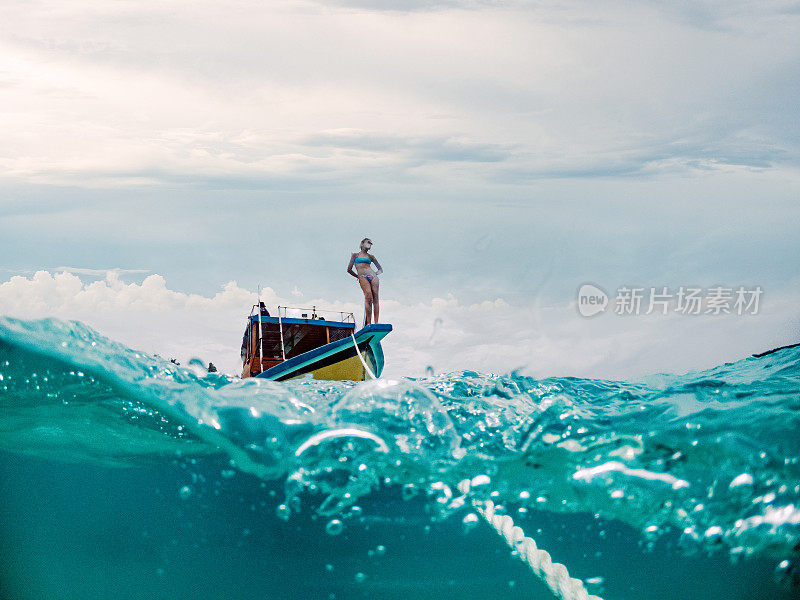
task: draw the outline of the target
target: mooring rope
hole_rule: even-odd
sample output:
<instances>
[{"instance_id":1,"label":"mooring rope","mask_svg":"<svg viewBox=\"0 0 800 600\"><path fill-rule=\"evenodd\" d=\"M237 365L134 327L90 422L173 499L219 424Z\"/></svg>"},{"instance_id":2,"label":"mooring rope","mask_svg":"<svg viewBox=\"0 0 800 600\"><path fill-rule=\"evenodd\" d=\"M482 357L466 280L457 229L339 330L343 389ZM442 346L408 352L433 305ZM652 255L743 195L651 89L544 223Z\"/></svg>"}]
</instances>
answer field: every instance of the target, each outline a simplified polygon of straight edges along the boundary
<instances>
[{"instance_id":1,"label":"mooring rope","mask_svg":"<svg viewBox=\"0 0 800 600\"><path fill-rule=\"evenodd\" d=\"M513 550L517 551L521 560L528 564L534 573L551 591L558 598L562 600L603 600L597 596L589 594L581 580L570 577L566 567L562 564L553 562L549 553L539 548L534 540L526 535L520 527L515 525L513 519L508 515L499 515L495 513L495 506L491 500L487 500L483 507L476 501L474 506L481 516L488 522Z\"/></svg>"},{"instance_id":2,"label":"mooring rope","mask_svg":"<svg viewBox=\"0 0 800 600\"><path fill-rule=\"evenodd\" d=\"M359 349L355 338L353 333L351 331L351 337L353 341L355 349L360 360L366 371L372 379L377 379L377 378L367 364L364 359Z\"/></svg>"}]
</instances>

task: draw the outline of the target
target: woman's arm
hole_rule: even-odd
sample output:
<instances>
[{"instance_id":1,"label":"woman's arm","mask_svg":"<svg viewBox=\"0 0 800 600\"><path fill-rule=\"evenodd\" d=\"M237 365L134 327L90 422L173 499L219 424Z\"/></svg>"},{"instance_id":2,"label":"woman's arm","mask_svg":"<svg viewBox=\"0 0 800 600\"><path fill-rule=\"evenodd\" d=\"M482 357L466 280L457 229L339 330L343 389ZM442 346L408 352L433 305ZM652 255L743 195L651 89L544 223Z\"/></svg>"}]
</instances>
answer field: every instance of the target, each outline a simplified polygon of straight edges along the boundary
<instances>
[{"instance_id":1,"label":"woman's arm","mask_svg":"<svg viewBox=\"0 0 800 600\"><path fill-rule=\"evenodd\" d=\"M380 264L377 260L374 255L368 254L370 255L368 255L376 266L378 270L377 269L377 274L379 275L383 273L383 270Z\"/></svg>"},{"instance_id":2,"label":"woman's arm","mask_svg":"<svg viewBox=\"0 0 800 600\"><path fill-rule=\"evenodd\" d=\"M347 268L347 273L351 275L356 278L358 278L358 274L357 273L353 271L353 267L355 259L356 253L352 253L351 258Z\"/></svg>"}]
</instances>

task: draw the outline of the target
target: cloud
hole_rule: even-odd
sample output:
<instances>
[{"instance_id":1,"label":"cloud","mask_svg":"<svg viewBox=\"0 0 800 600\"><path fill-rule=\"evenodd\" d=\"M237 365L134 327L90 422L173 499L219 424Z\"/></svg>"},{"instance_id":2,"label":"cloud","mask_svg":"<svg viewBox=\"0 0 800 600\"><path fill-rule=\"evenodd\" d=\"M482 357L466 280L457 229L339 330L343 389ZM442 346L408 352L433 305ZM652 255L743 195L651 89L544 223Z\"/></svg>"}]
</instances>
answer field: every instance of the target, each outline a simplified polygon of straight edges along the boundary
<instances>
[{"instance_id":1,"label":"cloud","mask_svg":"<svg viewBox=\"0 0 800 600\"><path fill-rule=\"evenodd\" d=\"M302 142L307 146L318 149L328 149L329 151L354 150L375 155L383 154L387 155L396 154L409 164L418 164L426 162L498 162L511 157L514 150L498 144L488 144L476 143L462 138L423 136L414 138L378 132L372 132L348 129L321 132L307 137Z\"/></svg>"},{"instance_id":2,"label":"cloud","mask_svg":"<svg viewBox=\"0 0 800 600\"><path fill-rule=\"evenodd\" d=\"M384 341L387 377L424 376L430 367L436 372L468 369L502 374L517 368L536 376L592 376L606 378L633 378L657 372L676 372L711 367L768 348L797 341L800 330L796 296L765 298L760 315L715 317L711 316L655 315L627 318L608 313L589 319L580 317L573 303L553 306L512 304L500 298L462 305L453 295L406 305L391 299L381 299L382 322L392 322L394 330ZM30 277L14 276L0 285L0 315L24 318L51 317L80 320L133 348L185 361L192 356L211 361L226 372L240 373L239 349L246 318L258 295L231 281L212 297L171 291L162 275L151 274L140 283L123 283L112 269L102 281L86 282L73 273L39 271ZM358 322L362 317L362 303L320 298L305 300L303 304L354 313ZM293 304L268 287L261 290L262 300L270 307Z\"/></svg>"},{"instance_id":3,"label":"cloud","mask_svg":"<svg viewBox=\"0 0 800 600\"><path fill-rule=\"evenodd\" d=\"M680 22L708 31L727 31L745 27L754 20L794 15L800 13L800 4L795 0L768 0L755 4L751 2L739 0L706 0L702 1L678 0L667 3L654 0L644 0L643 4L649 4Z\"/></svg>"},{"instance_id":4,"label":"cloud","mask_svg":"<svg viewBox=\"0 0 800 600\"><path fill-rule=\"evenodd\" d=\"M391 12L410 12L444 10L456 8L463 9L475 9L496 4L490 1L470 0L333 0L333 2L318 2L326 6L331 4L358 9Z\"/></svg>"},{"instance_id":5,"label":"cloud","mask_svg":"<svg viewBox=\"0 0 800 600\"><path fill-rule=\"evenodd\" d=\"M15 24L0 46L0 84L4 105L4 149L0 154L0 176L8 181L107 187L176 185L212 188L356 186L366 178L386 183L427 181L444 187L508 181L518 172L524 185L532 179L655 176L709 169L800 168L800 133L794 113L800 58L795 3L656 3L648 2L474 2L348 0L337 4L290 1L264 3L244 1L224 5L180 3L167 7L151 0L138 3L69 2L55 10L47 3L5 2L0 17Z\"/></svg>"},{"instance_id":6,"label":"cloud","mask_svg":"<svg viewBox=\"0 0 800 600\"><path fill-rule=\"evenodd\" d=\"M121 268L103 269L78 268L72 267L56 267L53 272L62 273L70 273L74 274L95 276L109 279L117 279L120 275L139 274L145 274L151 272L146 269L125 269Z\"/></svg>"}]
</instances>

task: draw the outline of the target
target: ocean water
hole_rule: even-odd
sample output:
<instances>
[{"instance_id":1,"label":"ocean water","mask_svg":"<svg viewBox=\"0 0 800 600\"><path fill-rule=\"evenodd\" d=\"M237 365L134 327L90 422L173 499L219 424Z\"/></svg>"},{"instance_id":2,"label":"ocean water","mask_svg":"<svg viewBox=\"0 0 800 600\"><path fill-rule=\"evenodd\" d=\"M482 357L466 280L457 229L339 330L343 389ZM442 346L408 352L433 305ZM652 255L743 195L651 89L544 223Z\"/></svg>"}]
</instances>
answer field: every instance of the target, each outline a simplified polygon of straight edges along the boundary
<instances>
[{"instance_id":1,"label":"ocean water","mask_svg":"<svg viewBox=\"0 0 800 600\"><path fill-rule=\"evenodd\" d=\"M428 377L355 383L306 380L278 383L206 373L199 359L183 367L126 347L77 322L0 320L0 597L16 599L157 598L184 599L548 599L552 592L478 514L489 500L598 596L607 599L800 599L800 347L684 375L657 375L629 382L559 377L544 379L467 370Z\"/></svg>"}]
</instances>

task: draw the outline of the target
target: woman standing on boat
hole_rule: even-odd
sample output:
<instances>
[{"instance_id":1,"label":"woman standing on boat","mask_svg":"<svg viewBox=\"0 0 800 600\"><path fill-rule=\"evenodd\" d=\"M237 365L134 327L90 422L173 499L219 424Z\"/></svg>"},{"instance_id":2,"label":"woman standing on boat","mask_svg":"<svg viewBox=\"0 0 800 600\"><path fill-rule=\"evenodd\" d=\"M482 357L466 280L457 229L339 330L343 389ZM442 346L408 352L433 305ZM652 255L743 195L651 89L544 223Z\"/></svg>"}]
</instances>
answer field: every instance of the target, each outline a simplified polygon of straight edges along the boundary
<instances>
[{"instance_id":1,"label":"woman standing on boat","mask_svg":"<svg viewBox=\"0 0 800 600\"><path fill-rule=\"evenodd\" d=\"M378 322L379 314L379 281L378 277L383 271L375 256L369 253L373 242L368 238L364 238L360 244L360 251L352 254L348 265L347 272L358 280L365 297L365 315L364 326ZM371 263L375 265L377 271L372 270ZM374 321L371 319L374 310ZM352 271L355 265L356 272Z\"/></svg>"}]
</instances>

